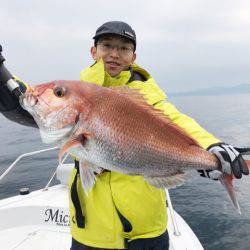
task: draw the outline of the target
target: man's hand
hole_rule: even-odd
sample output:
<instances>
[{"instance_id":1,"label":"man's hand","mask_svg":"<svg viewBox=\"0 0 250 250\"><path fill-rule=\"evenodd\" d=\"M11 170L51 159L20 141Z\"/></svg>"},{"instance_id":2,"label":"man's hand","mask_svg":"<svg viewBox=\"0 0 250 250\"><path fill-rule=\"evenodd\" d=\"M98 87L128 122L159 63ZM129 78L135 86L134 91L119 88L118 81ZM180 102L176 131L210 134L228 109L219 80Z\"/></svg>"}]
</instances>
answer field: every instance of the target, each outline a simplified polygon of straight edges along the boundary
<instances>
[{"instance_id":1,"label":"man's hand","mask_svg":"<svg viewBox=\"0 0 250 250\"><path fill-rule=\"evenodd\" d=\"M207 150L212 153L216 155L220 162L222 168L221 171L217 170L212 170L214 171L208 170L198 170L198 171L202 177L207 177L212 179L217 180L219 179L222 173L232 174L238 179L242 178L242 174L247 175L249 174L249 171L247 165L244 160L241 154L231 145L224 143L218 143L210 146Z\"/></svg>"}]
</instances>

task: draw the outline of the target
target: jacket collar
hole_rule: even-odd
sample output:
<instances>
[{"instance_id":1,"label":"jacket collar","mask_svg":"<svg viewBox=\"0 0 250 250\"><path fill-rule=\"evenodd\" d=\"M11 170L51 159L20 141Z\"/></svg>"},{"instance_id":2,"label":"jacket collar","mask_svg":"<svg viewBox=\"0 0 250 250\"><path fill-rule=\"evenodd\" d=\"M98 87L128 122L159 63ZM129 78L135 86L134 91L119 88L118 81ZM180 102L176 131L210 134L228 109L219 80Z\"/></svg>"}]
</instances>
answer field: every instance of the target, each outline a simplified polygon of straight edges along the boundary
<instances>
[{"instance_id":1,"label":"jacket collar","mask_svg":"<svg viewBox=\"0 0 250 250\"><path fill-rule=\"evenodd\" d=\"M100 60L96 62L91 66L81 71L80 75L80 79L81 81L85 81L95 83L101 86L109 87L110 86L117 86L126 85L131 77L131 72L130 70L122 71L119 75L115 77L111 77L105 70L104 67L104 63L102 59L100 59ZM148 72L137 65L133 63L132 68L132 70L138 72L147 78L151 77L150 76Z\"/></svg>"}]
</instances>

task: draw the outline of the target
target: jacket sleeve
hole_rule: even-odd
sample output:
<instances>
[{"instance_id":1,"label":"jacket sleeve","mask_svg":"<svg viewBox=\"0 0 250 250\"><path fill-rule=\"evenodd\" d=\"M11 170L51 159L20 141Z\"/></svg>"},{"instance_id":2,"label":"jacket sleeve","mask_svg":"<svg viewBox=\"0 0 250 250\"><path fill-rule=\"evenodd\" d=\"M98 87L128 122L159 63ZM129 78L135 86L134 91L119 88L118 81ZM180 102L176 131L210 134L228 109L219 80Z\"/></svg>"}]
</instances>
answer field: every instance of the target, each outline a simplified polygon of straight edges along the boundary
<instances>
[{"instance_id":1,"label":"jacket sleeve","mask_svg":"<svg viewBox=\"0 0 250 250\"><path fill-rule=\"evenodd\" d=\"M149 104L154 105L155 108L161 110L176 124L182 128L193 138L205 149L213 144L221 141L215 137L204 129L193 119L183 114L176 109L174 105L167 101L166 96L162 90L157 85L153 78L149 78L146 82L135 81L130 83L129 87L133 88L137 88L141 90L141 91L145 96Z\"/></svg>"},{"instance_id":2,"label":"jacket sleeve","mask_svg":"<svg viewBox=\"0 0 250 250\"><path fill-rule=\"evenodd\" d=\"M19 102L19 99L12 95L10 91L8 89L6 85L2 84L0 86L0 113L1 113L8 119L12 121L26 126L37 127L37 125L34 120L32 116L25 110L22 108ZM15 78L15 81L19 84L20 88L24 93L28 85L17 78Z\"/></svg>"},{"instance_id":3,"label":"jacket sleeve","mask_svg":"<svg viewBox=\"0 0 250 250\"><path fill-rule=\"evenodd\" d=\"M193 119L186 115L181 113L175 106L166 100L164 100L153 106L158 109L163 110L164 114L165 114L176 124L181 127L193 138L205 149L206 149L212 144L220 142L220 140L215 137L204 129Z\"/></svg>"}]
</instances>

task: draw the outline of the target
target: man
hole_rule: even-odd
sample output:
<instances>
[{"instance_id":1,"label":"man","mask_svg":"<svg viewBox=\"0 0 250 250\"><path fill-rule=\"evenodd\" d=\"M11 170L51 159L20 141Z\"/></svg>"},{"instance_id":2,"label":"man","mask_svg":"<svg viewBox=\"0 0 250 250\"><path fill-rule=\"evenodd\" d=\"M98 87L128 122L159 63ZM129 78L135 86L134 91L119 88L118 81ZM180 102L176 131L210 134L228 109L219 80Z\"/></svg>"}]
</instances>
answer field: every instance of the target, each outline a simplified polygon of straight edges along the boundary
<instances>
[{"instance_id":1,"label":"man","mask_svg":"<svg viewBox=\"0 0 250 250\"><path fill-rule=\"evenodd\" d=\"M113 248L118 249L124 247L124 239L129 249L155 249L159 250L164 249L168 249L168 237L166 229L167 222L164 190L157 189L147 184L142 177L136 176L129 176L113 172L105 172L98 176L97 181L94 187L87 198L79 184L78 189L78 196L80 200L81 208L86 220L85 228L78 225L75 219L76 210L71 200L70 210L72 219L71 230L73 239L72 250L77 249L86 249L83 245L105 248ZM146 97L148 102L156 108L164 111L165 114L169 116L171 120L183 128L205 148L221 142L205 131L192 119L184 115L179 113L173 105L166 101L166 97L149 73L135 64L136 54L136 36L134 31L128 24L121 22L113 21L104 24L98 28L94 37L94 45L91 49L91 54L95 62L92 66L82 71L80 77L82 81L92 82L105 87L122 85L126 85L131 88L139 88ZM77 178L75 178L77 170L73 170L70 184L76 182ZM223 151L227 156L227 150L218 145L216 148L218 152ZM232 161L238 156L237 152L232 158ZM230 163L227 170L231 170ZM236 162L241 161L237 158ZM77 183L81 183L78 179Z\"/></svg>"},{"instance_id":2,"label":"man","mask_svg":"<svg viewBox=\"0 0 250 250\"><path fill-rule=\"evenodd\" d=\"M166 199L164 190L158 189L150 185L141 176L130 176L108 171L104 171L98 175L95 185L86 197L79 178L78 162L76 158L75 165L69 184L69 188L72 243L71 250L96 249L134 249L138 250L145 249L166 250L169 246L167 229ZM166 96L147 71L135 64L136 54L136 36L134 30L125 22L112 21L104 24L98 28L94 37L94 45L90 50L95 63L81 72L80 77L82 81L92 82L105 87L126 85L131 88L139 88L147 99L148 103L161 110L175 123L181 127L205 149L209 148L212 152L216 154L221 162L223 171L229 173L233 172L237 178L241 178L242 174L248 174L241 156L233 147L222 142L204 130L192 119L182 114L171 104L166 100ZM210 172L202 172L201 175L209 177Z\"/></svg>"}]
</instances>

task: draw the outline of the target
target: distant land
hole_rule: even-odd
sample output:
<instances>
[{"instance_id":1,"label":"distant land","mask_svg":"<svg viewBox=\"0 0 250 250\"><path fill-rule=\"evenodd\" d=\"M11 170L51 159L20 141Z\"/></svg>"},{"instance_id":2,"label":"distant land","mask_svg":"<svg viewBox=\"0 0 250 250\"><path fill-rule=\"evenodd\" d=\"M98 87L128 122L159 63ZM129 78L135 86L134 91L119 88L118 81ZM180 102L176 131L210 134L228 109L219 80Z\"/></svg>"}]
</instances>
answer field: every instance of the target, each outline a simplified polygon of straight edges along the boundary
<instances>
[{"instance_id":1,"label":"distant land","mask_svg":"<svg viewBox=\"0 0 250 250\"><path fill-rule=\"evenodd\" d=\"M205 95L218 95L237 94L245 94L250 93L250 84L238 84L240 85L228 86L219 86L201 89L193 91L178 92L168 93L168 96L186 96Z\"/></svg>"}]
</instances>

